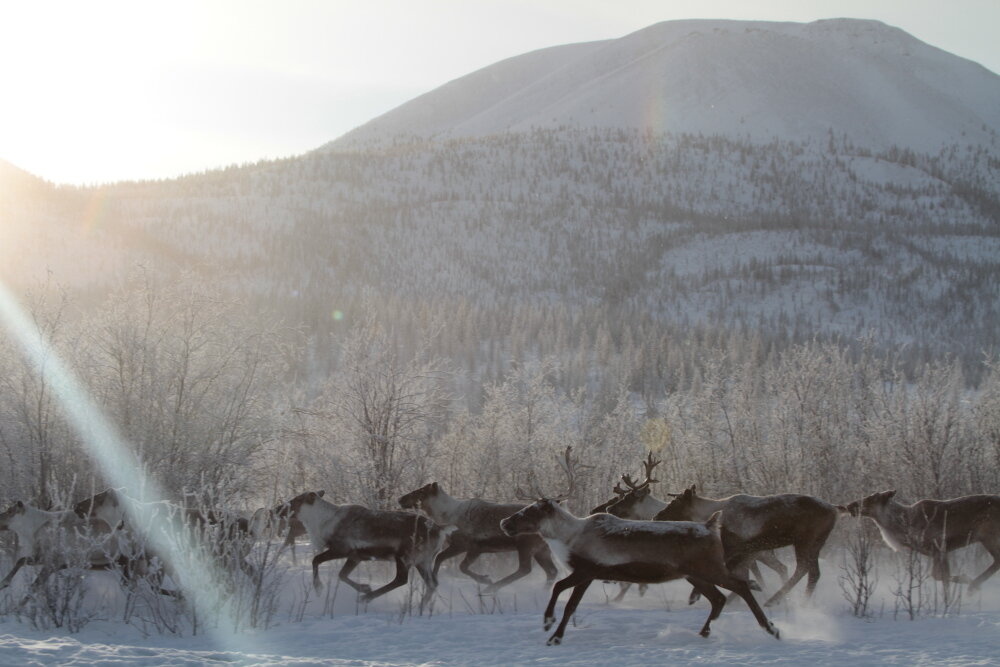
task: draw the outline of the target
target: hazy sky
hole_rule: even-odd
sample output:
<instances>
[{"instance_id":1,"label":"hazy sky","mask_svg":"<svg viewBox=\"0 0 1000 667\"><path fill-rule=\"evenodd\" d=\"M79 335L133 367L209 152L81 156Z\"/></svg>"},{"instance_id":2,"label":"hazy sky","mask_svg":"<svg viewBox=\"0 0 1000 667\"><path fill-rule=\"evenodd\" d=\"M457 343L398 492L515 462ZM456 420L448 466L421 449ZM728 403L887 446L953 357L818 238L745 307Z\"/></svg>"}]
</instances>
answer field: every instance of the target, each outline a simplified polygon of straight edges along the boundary
<instances>
[{"instance_id":1,"label":"hazy sky","mask_svg":"<svg viewBox=\"0 0 1000 667\"><path fill-rule=\"evenodd\" d=\"M82 0L0 0L0 158L58 183L91 183L134 178L162 178L239 163L303 153L434 87L496 61L538 48L573 42L615 38L660 21L685 18L719 18L803 21L837 17L873 18L901 28L924 41L1000 72L1000 0L311 0L173 0L169 2Z\"/></svg>"}]
</instances>

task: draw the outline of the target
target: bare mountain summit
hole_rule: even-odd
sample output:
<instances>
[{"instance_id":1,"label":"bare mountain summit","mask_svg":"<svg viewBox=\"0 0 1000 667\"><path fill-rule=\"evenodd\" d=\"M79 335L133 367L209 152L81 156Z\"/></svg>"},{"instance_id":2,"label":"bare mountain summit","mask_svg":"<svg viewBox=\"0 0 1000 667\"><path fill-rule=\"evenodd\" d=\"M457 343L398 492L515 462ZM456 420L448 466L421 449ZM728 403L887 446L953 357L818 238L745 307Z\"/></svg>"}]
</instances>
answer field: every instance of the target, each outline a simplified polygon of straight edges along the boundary
<instances>
[{"instance_id":1,"label":"bare mountain summit","mask_svg":"<svg viewBox=\"0 0 1000 667\"><path fill-rule=\"evenodd\" d=\"M608 127L749 137L754 141L824 137L831 131L867 148L884 149L893 146L936 152L941 146L955 143L990 144L1000 130L1000 77L984 67L931 46L894 27L870 20L833 19L807 23L694 20L663 22L617 39L552 47L508 59L448 83L370 121L326 146L335 150L357 149L397 135L447 138L488 136L509 131L559 127L603 128Z\"/></svg>"}]
</instances>

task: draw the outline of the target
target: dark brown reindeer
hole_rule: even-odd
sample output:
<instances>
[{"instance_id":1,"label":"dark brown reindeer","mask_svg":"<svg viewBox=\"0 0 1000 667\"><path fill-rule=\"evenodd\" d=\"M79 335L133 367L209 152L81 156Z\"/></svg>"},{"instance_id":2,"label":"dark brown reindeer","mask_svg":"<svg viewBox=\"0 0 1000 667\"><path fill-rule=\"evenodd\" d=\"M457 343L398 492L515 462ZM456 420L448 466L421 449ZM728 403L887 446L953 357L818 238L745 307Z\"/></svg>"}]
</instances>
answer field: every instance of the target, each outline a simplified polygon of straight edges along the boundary
<instances>
[{"instance_id":1,"label":"dark brown reindeer","mask_svg":"<svg viewBox=\"0 0 1000 667\"><path fill-rule=\"evenodd\" d=\"M440 525L451 525L457 528L448 547L438 555L434 570L436 575L443 561L464 553L464 557L459 565L459 570L485 587L484 592L491 593L531 573L533 559L543 568L548 583L554 581L558 571L548 547L540 536L531 534L508 536L499 527L500 521L523 507L523 503L497 503L476 498L468 499L456 499L447 494L436 481L403 496L398 500L402 508L420 510ZM472 571L471 566L481 554L514 551L518 553L518 569L494 583L486 576ZM574 490L579 463L572 459L572 448L568 447L558 462L567 476L570 494ZM517 496L526 495L518 489Z\"/></svg>"},{"instance_id":2,"label":"dark brown reindeer","mask_svg":"<svg viewBox=\"0 0 1000 667\"><path fill-rule=\"evenodd\" d=\"M503 520L500 528L509 535L539 534L565 556L564 560L572 568L570 575L555 584L544 615L544 626L547 631L555 622L555 606L559 595L569 587L573 590L556 631L548 640L549 645L560 644L567 625L588 587L595 579L636 583L657 583L685 578L713 603L711 611L700 633L704 638L709 635L711 622L718 617L725 603L725 597L716 586L734 591L744 599L760 625L769 633L778 638L778 632L764 614L751 592L747 580L730 573L725 564L722 543L719 532L719 512L703 523L632 521L601 513L582 518L575 517L555 501L543 498Z\"/></svg>"},{"instance_id":3,"label":"dark brown reindeer","mask_svg":"<svg viewBox=\"0 0 1000 667\"><path fill-rule=\"evenodd\" d=\"M700 521L720 510L724 511L726 519L721 532L727 567L741 574L747 571L753 559L763 551L789 546L795 549L796 567L791 577L764 603L767 607L784 598L800 579L808 574L806 595L811 597L820 576L819 554L835 525L839 511L834 505L808 495L790 494L763 496L736 495L720 499L699 497L693 485L672 500L668 507L656 515L655 520L684 521Z\"/></svg>"},{"instance_id":4,"label":"dark brown reindeer","mask_svg":"<svg viewBox=\"0 0 1000 667\"><path fill-rule=\"evenodd\" d=\"M431 601L438 584L434 569L435 558L444 547L453 528L439 526L429 519L409 512L376 510L357 505L337 505L323 500L324 491L304 493L275 508L274 512L277 517L285 519L295 518L303 523L315 548L320 551L312 560L314 586L320 591L322 587L318 571L320 563L339 558L347 559L339 572L339 579L361 593L361 600L370 601L407 583L410 568L415 567L427 586L420 607ZM394 560L397 566L395 579L373 591L370 586L350 579L349 575L363 560Z\"/></svg>"},{"instance_id":5,"label":"dark brown reindeer","mask_svg":"<svg viewBox=\"0 0 1000 667\"><path fill-rule=\"evenodd\" d=\"M293 564L297 564L296 548L295 547L297 539L308 534L303 524L298 519L280 519L273 514L273 510L269 508L260 508L255 511L249 523L249 530L256 537L266 537L270 539L278 535L284 535L283 540L278 550L278 554L286 548L290 549Z\"/></svg>"},{"instance_id":6,"label":"dark brown reindeer","mask_svg":"<svg viewBox=\"0 0 1000 667\"><path fill-rule=\"evenodd\" d=\"M846 510L853 516L867 517L873 520L879 529L885 542L895 551L905 547L932 558L932 577L947 583L969 583L969 591L976 591L984 581L1000 570L1000 495L972 495L949 500L924 499L909 506L894 500L895 491L884 491L846 505ZM993 563L971 582L964 576L951 576L948 558L948 552L976 543L981 544L994 559Z\"/></svg>"},{"instance_id":7,"label":"dark brown reindeer","mask_svg":"<svg viewBox=\"0 0 1000 667\"><path fill-rule=\"evenodd\" d=\"M593 514L607 512L610 507L618 503L627 496L640 490L644 489L648 490L649 485L659 481L651 477L654 468L662 462L662 460L654 460L651 450L643 463L645 474L645 480L638 484L634 482L629 474L621 474L621 480L626 486L624 487L618 482L613 489L615 496L607 501L593 508L589 513ZM651 513L649 517L650 519L659 509ZM663 503L664 508L667 503Z\"/></svg>"}]
</instances>

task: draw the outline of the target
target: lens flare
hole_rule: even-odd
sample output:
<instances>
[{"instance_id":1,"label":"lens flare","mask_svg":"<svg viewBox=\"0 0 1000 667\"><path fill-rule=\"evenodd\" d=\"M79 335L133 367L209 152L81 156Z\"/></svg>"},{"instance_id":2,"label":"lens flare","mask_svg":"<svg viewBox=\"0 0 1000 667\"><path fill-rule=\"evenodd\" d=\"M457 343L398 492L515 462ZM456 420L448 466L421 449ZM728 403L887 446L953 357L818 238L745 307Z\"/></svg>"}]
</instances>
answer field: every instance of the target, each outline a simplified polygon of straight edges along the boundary
<instances>
[{"instance_id":1,"label":"lens flare","mask_svg":"<svg viewBox=\"0 0 1000 667\"><path fill-rule=\"evenodd\" d=\"M53 392L60 404L68 421L79 436L88 453L99 465L107 480L112 486L144 491L145 498L158 499L165 497L158 485L143 473L139 462L123 437L44 338L6 286L0 280L0 320L31 365L37 369L44 369ZM218 583L223 580L216 564L202 557L199 549L184 552L190 542L166 517L154 517L150 523L133 514L130 519L145 532L145 537L170 564L195 563L194 567L184 567L182 581L176 582L203 618L210 618L221 608L224 622L212 632L214 638L227 650L248 652L249 637L235 635L236 622L225 606L228 595ZM125 505L130 514L135 510L129 503Z\"/></svg>"}]
</instances>

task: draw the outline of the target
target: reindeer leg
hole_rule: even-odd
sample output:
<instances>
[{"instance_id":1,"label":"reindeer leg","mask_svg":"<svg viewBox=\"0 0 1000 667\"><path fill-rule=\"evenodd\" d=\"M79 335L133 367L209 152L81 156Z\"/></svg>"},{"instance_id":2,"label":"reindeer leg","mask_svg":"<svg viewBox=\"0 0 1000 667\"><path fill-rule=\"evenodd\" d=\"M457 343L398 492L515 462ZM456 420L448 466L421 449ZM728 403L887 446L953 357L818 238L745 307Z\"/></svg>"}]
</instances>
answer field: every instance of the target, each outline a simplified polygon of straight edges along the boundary
<instances>
[{"instance_id":1,"label":"reindeer leg","mask_svg":"<svg viewBox=\"0 0 1000 667\"><path fill-rule=\"evenodd\" d=\"M435 558L433 569L434 575L437 576L441 566L444 561L460 554L466 551L466 546L451 542L440 552L439 552Z\"/></svg>"},{"instance_id":2,"label":"reindeer leg","mask_svg":"<svg viewBox=\"0 0 1000 667\"><path fill-rule=\"evenodd\" d=\"M519 545L518 554L519 565L517 570L511 574L497 582L490 585L484 590L484 593L491 593L529 574L531 570L531 552Z\"/></svg>"},{"instance_id":3,"label":"reindeer leg","mask_svg":"<svg viewBox=\"0 0 1000 667\"><path fill-rule=\"evenodd\" d=\"M484 575L479 574L471 570L471 564L481 555L481 551L468 551L459 566L460 571L481 584L489 586L493 583L490 578Z\"/></svg>"},{"instance_id":4,"label":"reindeer leg","mask_svg":"<svg viewBox=\"0 0 1000 667\"><path fill-rule=\"evenodd\" d=\"M544 613L543 626L544 631L548 631L556 621L555 614L555 608L559 595L566 589L577 585L588 579L588 577L577 572L574 572L565 578L556 582L553 587L549 602Z\"/></svg>"},{"instance_id":5,"label":"reindeer leg","mask_svg":"<svg viewBox=\"0 0 1000 667\"><path fill-rule=\"evenodd\" d=\"M788 569L775 554L773 550L766 550L757 554L757 559L763 564L777 573L783 584L787 581L788 575Z\"/></svg>"},{"instance_id":6,"label":"reindeer leg","mask_svg":"<svg viewBox=\"0 0 1000 667\"><path fill-rule=\"evenodd\" d=\"M295 546L295 537L293 532L290 527L279 550L279 553L286 548L290 548L291 552L293 565L297 565L297 562Z\"/></svg>"},{"instance_id":7,"label":"reindeer leg","mask_svg":"<svg viewBox=\"0 0 1000 667\"><path fill-rule=\"evenodd\" d=\"M438 586L438 581L433 572L432 568L429 570L425 564L421 563L415 566L418 572L425 584L425 591L420 603L421 611L430 602L434 595Z\"/></svg>"},{"instance_id":8,"label":"reindeer leg","mask_svg":"<svg viewBox=\"0 0 1000 667\"><path fill-rule=\"evenodd\" d=\"M749 560L748 572L753 575L753 578L749 580L749 584L752 590L760 591L763 580L762 574L756 559Z\"/></svg>"},{"instance_id":9,"label":"reindeer leg","mask_svg":"<svg viewBox=\"0 0 1000 667\"><path fill-rule=\"evenodd\" d=\"M739 595L746 603L762 628L777 639L780 639L780 634L776 627L768 620L761 607L753 595L747 582L730 576L730 581L719 584Z\"/></svg>"},{"instance_id":10,"label":"reindeer leg","mask_svg":"<svg viewBox=\"0 0 1000 667\"><path fill-rule=\"evenodd\" d=\"M795 546L796 568L792 575L777 592L772 595L765 603L765 607L771 606L783 599L794 586L808 573L810 578L807 587L807 595L811 594L819 577L818 550Z\"/></svg>"},{"instance_id":11,"label":"reindeer leg","mask_svg":"<svg viewBox=\"0 0 1000 667\"><path fill-rule=\"evenodd\" d=\"M365 597L371 593L371 587L367 584L359 583L349 578L349 575L356 567L361 560L348 556L338 575L338 578L353 588L361 594L363 600L368 601ZM316 560L320 556L314 557L314 582L318 582L318 574L315 574ZM322 561L334 559L337 556L331 556ZM322 556L328 554L330 550L319 555ZM317 583L317 590L321 589Z\"/></svg>"},{"instance_id":12,"label":"reindeer leg","mask_svg":"<svg viewBox=\"0 0 1000 667\"><path fill-rule=\"evenodd\" d=\"M561 644L564 633L569 620L572 616L587 589L594 579L589 577L575 586L569 600L566 605L563 617L555 632L547 641L547 645L557 645Z\"/></svg>"},{"instance_id":13,"label":"reindeer leg","mask_svg":"<svg viewBox=\"0 0 1000 667\"><path fill-rule=\"evenodd\" d=\"M982 544L994 559L993 563L969 584L969 592L976 592L984 581L1000 570L1000 539L990 544L983 540Z\"/></svg>"},{"instance_id":14,"label":"reindeer leg","mask_svg":"<svg viewBox=\"0 0 1000 667\"><path fill-rule=\"evenodd\" d=\"M709 616L699 634L703 637L707 638L710 634L710 625L712 621L718 618L726 603L726 596L719 591L714 585L704 580L688 576L687 581L693 586L695 590L708 599L711 604L711 608Z\"/></svg>"},{"instance_id":15,"label":"reindeer leg","mask_svg":"<svg viewBox=\"0 0 1000 667\"><path fill-rule=\"evenodd\" d=\"M611 601L616 602L620 602L624 597L631 586L631 583L626 582L622 582L620 585L620 589L618 595Z\"/></svg>"},{"instance_id":16,"label":"reindeer leg","mask_svg":"<svg viewBox=\"0 0 1000 667\"><path fill-rule=\"evenodd\" d=\"M541 548L534 553L534 559L544 571L546 574L546 582L551 584L555 580L558 575L558 569L552 559L550 550L547 548Z\"/></svg>"},{"instance_id":17,"label":"reindeer leg","mask_svg":"<svg viewBox=\"0 0 1000 667\"><path fill-rule=\"evenodd\" d=\"M11 571L8 573L0 583L0 590L7 588L18 571L27 563L27 556L22 556L16 560Z\"/></svg>"},{"instance_id":18,"label":"reindeer leg","mask_svg":"<svg viewBox=\"0 0 1000 667\"><path fill-rule=\"evenodd\" d=\"M361 594L361 599L366 602L370 601L379 597L398 587L405 585L408 581L408 575L409 565L405 563L401 557L397 556L395 560L397 568L395 577L392 581L373 591Z\"/></svg>"},{"instance_id":19,"label":"reindeer leg","mask_svg":"<svg viewBox=\"0 0 1000 667\"><path fill-rule=\"evenodd\" d=\"M314 587L317 592L322 590L322 583L319 576L319 565L330 560L338 558L342 555L331 548L315 556L312 560L313 581ZM349 567L346 562L341 571L341 578L350 583L350 581L345 579L344 569ZM357 564L356 560L346 572L350 572Z\"/></svg>"}]
</instances>

